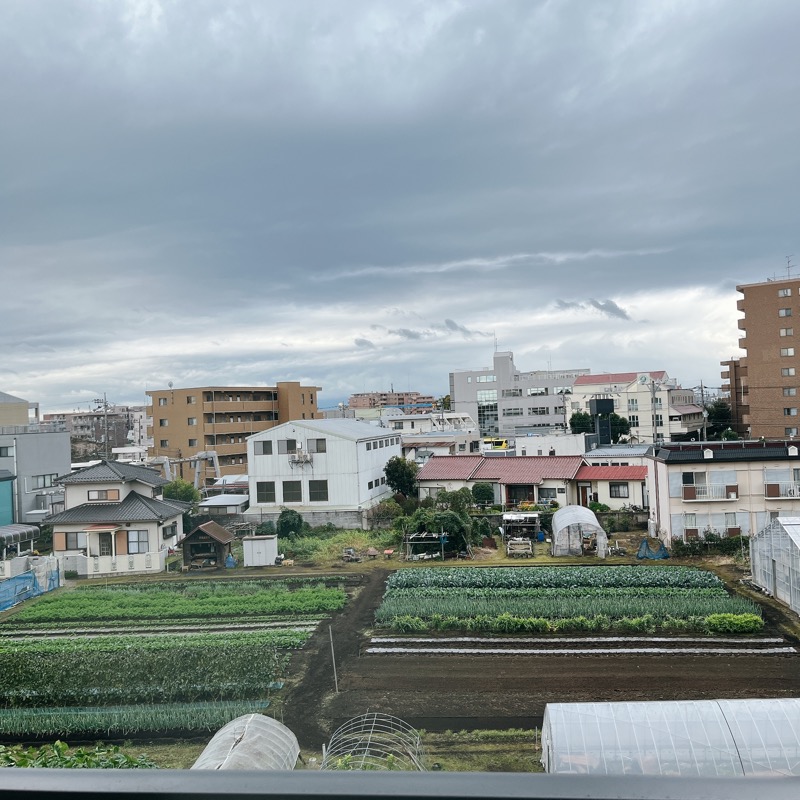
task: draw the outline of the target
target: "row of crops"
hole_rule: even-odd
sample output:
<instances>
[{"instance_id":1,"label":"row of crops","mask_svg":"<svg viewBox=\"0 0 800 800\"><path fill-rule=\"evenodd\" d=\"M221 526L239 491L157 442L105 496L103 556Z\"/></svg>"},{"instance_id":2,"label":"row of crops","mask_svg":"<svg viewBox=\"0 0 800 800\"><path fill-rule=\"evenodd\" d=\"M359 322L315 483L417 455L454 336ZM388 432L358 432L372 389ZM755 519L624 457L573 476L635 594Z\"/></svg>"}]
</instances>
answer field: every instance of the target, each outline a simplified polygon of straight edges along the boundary
<instances>
[{"instance_id":1,"label":"row of crops","mask_svg":"<svg viewBox=\"0 0 800 800\"><path fill-rule=\"evenodd\" d=\"M749 600L729 595L721 581L710 572L686 567L587 567L414 569L392 574L382 603L376 613L376 625L401 631L452 630L496 632L655 631L717 633L753 633L763 629L760 608Z\"/></svg>"},{"instance_id":2,"label":"row of crops","mask_svg":"<svg viewBox=\"0 0 800 800\"><path fill-rule=\"evenodd\" d=\"M266 709L272 693L283 685L293 650L303 647L313 632L313 622L344 606L347 597L342 587L321 582L293 585L268 581L202 581L144 583L128 586L90 586L48 594L23 607L0 625L0 737L98 736L124 736L141 733L215 730L240 714ZM71 635L23 635L51 630ZM241 627L253 623L254 630Z\"/></svg>"}]
</instances>

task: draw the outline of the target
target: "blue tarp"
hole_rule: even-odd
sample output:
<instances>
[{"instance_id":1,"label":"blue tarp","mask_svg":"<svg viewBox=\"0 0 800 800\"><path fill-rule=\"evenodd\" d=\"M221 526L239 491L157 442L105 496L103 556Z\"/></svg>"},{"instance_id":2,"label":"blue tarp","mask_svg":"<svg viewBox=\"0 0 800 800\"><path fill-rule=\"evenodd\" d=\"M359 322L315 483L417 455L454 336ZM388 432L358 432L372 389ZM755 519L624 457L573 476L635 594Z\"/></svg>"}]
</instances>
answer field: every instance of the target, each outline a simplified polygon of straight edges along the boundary
<instances>
[{"instance_id":1,"label":"blue tarp","mask_svg":"<svg viewBox=\"0 0 800 800\"><path fill-rule=\"evenodd\" d=\"M52 569L47 570L45 580L39 580L33 571L29 571L0 582L0 611L6 610L23 601L58 588L60 584L58 567L57 565Z\"/></svg>"},{"instance_id":2,"label":"blue tarp","mask_svg":"<svg viewBox=\"0 0 800 800\"><path fill-rule=\"evenodd\" d=\"M643 538L637 553L637 559L666 559L670 557L662 541L656 538Z\"/></svg>"}]
</instances>

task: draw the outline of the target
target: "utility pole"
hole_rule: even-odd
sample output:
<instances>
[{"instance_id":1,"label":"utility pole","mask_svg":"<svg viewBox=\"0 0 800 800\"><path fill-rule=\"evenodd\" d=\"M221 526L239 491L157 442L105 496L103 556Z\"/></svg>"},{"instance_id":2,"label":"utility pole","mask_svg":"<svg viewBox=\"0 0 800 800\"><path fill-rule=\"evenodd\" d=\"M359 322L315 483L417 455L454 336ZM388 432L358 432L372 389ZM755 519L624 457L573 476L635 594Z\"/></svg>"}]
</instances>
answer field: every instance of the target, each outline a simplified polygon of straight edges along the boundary
<instances>
[{"instance_id":1,"label":"utility pole","mask_svg":"<svg viewBox=\"0 0 800 800\"><path fill-rule=\"evenodd\" d=\"M104 391L102 399L96 397L93 402L101 406L103 410L104 418L104 457L107 461L109 458L109 437L108 414L108 405L106 393Z\"/></svg>"}]
</instances>

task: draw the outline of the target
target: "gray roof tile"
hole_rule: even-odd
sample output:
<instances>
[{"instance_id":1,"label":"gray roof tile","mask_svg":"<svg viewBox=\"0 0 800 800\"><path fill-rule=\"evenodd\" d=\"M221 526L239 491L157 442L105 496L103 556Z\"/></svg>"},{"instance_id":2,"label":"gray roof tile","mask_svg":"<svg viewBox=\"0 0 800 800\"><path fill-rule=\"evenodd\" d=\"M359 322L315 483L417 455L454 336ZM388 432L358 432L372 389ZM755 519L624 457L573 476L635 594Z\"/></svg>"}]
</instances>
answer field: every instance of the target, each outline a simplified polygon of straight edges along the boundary
<instances>
[{"instance_id":1,"label":"gray roof tile","mask_svg":"<svg viewBox=\"0 0 800 800\"><path fill-rule=\"evenodd\" d=\"M178 517L189 505L176 500L164 501L149 498L132 491L120 503L87 503L43 519L44 524L122 523L129 522L150 522Z\"/></svg>"},{"instance_id":2,"label":"gray roof tile","mask_svg":"<svg viewBox=\"0 0 800 800\"><path fill-rule=\"evenodd\" d=\"M121 462L103 460L98 464L81 469L71 474L62 476L57 479L58 483L64 485L84 483L122 482L139 481L151 486L162 486L170 482L161 476L157 470L141 466L128 464Z\"/></svg>"}]
</instances>

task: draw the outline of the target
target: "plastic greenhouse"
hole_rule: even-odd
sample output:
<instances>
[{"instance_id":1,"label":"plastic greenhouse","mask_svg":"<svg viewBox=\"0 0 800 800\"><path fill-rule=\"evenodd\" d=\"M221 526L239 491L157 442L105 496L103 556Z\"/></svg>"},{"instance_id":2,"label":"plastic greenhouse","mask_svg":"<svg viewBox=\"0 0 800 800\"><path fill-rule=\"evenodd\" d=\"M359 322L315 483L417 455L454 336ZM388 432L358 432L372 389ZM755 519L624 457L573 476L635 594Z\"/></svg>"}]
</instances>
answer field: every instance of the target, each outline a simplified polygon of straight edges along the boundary
<instances>
[{"instance_id":1,"label":"plastic greenhouse","mask_svg":"<svg viewBox=\"0 0 800 800\"><path fill-rule=\"evenodd\" d=\"M591 509L578 505L568 505L555 512L552 521L552 545L551 552L553 556L584 555L584 541L596 540L597 557L606 558L608 537Z\"/></svg>"},{"instance_id":2,"label":"plastic greenhouse","mask_svg":"<svg viewBox=\"0 0 800 800\"><path fill-rule=\"evenodd\" d=\"M636 774L682 776L800 776L800 698L783 699L723 700L658 702L547 704L545 711L542 733L542 761L546 772L619 775Z\"/></svg>"},{"instance_id":3,"label":"plastic greenhouse","mask_svg":"<svg viewBox=\"0 0 800 800\"><path fill-rule=\"evenodd\" d=\"M791 608L795 613L800 613L800 517L785 517L776 519L769 525L757 533L750 541L751 569L754 583Z\"/></svg>"},{"instance_id":4,"label":"plastic greenhouse","mask_svg":"<svg viewBox=\"0 0 800 800\"><path fill-rule=\"evenodd\" d=\"M218 730L190 769L229 770L293 770L300 751L296 737L285 725L270 717L253 713L236 718Z\"/></svg>"}]
</instances>

